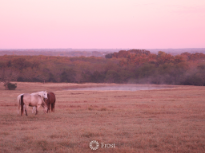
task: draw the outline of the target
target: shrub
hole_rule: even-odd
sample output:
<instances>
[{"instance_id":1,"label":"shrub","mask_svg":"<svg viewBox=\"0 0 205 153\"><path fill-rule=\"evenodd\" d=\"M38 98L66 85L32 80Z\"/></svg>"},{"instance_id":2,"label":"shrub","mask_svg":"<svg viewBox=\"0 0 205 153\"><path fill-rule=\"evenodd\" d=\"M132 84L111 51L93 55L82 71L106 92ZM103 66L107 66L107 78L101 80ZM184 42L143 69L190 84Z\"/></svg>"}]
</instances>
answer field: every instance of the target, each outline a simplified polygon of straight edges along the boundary
<instances>
[{"instance_id":1,"label":"shrub","mask_svg":"<svg viewBox=\"0 0 205 153\"><path fill-rule=\"evenodd\" d=\"M15 84L8 82L8 83L4 85L8 90L15 90L17 88L17 84L15 82Z\"/></svg>"}]
</instances>

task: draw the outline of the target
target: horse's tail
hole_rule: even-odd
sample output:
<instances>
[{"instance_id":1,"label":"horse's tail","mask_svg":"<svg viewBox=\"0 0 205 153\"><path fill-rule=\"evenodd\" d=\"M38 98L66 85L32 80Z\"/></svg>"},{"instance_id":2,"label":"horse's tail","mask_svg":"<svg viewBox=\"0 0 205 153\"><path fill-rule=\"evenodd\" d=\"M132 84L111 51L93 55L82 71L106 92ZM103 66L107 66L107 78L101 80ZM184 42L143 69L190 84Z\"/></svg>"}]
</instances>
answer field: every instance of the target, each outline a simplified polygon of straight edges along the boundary
<instances>
[{"instance_id":1,"label":"horse's tail","mask_svg":"<svg viewBox=\"0 0 205 153\"><path fill-rule=\"evenodd\" d=\"M18 113L20 113L21 105L21 96L22 94L18 96L17 99L18 111Z\"/></svg>"},{"instance_id":2,"label":"horse's tail","mask_svg":"<svg viewBox=\"0 0 205 153\"><path fill-rule=\"evenodd\" d=\"M21 96L18 96L17 99L18 111L19 113L20 107L20 98L19 97Z\"/></svg>"},{"instance_id":3,"label":"horse's tail","mask_svg":"<svg viewBox=\"0 0 205 153\"><path fill-rule=\"evenodd\" d=\"M25 95L21 95L20 101L21 109L21 116L23 113L23 109L24 111L23 106L24 106L23 97Z\"/></svg>"}]
</instances>

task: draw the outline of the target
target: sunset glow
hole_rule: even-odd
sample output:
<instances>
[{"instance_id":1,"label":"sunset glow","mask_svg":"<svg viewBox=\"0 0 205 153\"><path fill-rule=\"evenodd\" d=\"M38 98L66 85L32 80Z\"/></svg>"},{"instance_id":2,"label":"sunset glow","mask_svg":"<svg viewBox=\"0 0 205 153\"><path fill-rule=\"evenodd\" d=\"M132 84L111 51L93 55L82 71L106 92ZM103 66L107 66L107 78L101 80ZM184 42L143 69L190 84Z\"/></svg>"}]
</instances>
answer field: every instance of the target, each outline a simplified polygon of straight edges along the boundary
<instances>
[{"instance_id":1,"label":"sunset glow","mask_svg":"<svg viewBox=\"0 0 205 153\"><path fill-rule=\"evenodd\" d=\"M161 0L103 0L87 0L85 1L79 0L0 0L0 49L35 48L148 48L205 48L205 0L172 0L167 1Z\"/></svg>"}]
</instances>

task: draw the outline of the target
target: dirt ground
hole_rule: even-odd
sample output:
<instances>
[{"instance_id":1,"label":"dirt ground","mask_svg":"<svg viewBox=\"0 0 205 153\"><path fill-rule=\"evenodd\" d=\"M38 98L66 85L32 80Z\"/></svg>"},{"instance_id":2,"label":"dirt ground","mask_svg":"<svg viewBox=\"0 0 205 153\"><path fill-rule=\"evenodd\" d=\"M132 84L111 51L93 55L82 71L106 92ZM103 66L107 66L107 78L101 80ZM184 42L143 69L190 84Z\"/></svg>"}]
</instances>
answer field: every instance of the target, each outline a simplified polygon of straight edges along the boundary
<instances>
[{"instance_id":1,"label":"dirt ground","mask_svg":"<svg viewBox=\"0 0 205 153\"><path fill-rule=\"evenodd\" d=\"M2 83L0 85L0 153L27 152L39 153L43 152L72 153L103 152L115 153L160 152L164 153L168 152L205 153L205 87L197 86L171 86L159 85L159 87L171 87L166 89L131 91L75 91L71 89L79 87L115 86L115 84L77 84L55 83L22 83L18 82L16 91L5 90ZM42 107L37 115L31 114L31 107L28 112L28 116L22 116L18 113L16 97L22 93L30 93L44 90L53 91L57 97L55 112L45 114ZM89 143L94 140L98 141L100 147L96 150L90 150ZM93 148L97 147L93 144Z\"/></svg>"}]
</instances>

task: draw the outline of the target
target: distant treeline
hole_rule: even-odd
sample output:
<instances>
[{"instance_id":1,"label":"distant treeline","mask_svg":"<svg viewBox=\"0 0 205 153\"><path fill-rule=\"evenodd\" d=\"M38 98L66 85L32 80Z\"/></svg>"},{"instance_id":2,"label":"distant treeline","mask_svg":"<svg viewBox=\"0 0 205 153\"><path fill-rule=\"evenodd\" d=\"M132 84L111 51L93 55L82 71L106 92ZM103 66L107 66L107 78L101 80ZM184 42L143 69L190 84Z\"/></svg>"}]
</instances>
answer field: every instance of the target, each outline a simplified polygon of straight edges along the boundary
<instances>
[{"instance_id":1,"label":"distant treeline","mask_svg":"<svg viewBox=\"0 0 205 153\"><path fill-rule=\"evenodd\" d=\"M79 51L65 50L61 49L57 50L51 49L43 50L39 49L35 50L36 49L31 50L32 49L28 50L0 50L0 56L9 55L14 55L23 56L27 55L32 56L44 55L45 56L59 56L74 57L78 57L82 56L87 57L93 56L100 57L105 57L105 54L107 54L115 51L109 50L111 51Z\"/></svg>"},{"instance_id":2,"label":"distant treeline","mask_svg":"<svg viewBox=\"0 0 205 153\"><path fill-rule=\"evenodd\" d=\"M174 56L161 51L157 54L153 54L146 50L123 50L116 53L108 54L104 57L71 57L39 56L12 56L10 55L0 56L0 77L1 81L5 81L38 82L63 82L82 83L86 82L103 83L103 82L110 83L143 83L166 84L193 85L205 86L205 54L201 53L184 53Z\"/></svg>"},{"instance_id":3,"label":"distant treeline","mask_svg":"<svg viewBox=\"0 0 205 153\"><path fill-rule=\"evenodd\" d=\"M47 56L59 56L74 57L78 57L82 56L87 57L93 56L98 57L104 57L106 53L107 54L111 52L112 51L65 51L67 50L63 51L62 50L58 51L54 50L50 49L52 50L27 50L29 51L23 50L22 51L16 50L17 51L13 50L14 51L10 50L0 50L0 56L9 55L18 55L23 56L27 55L34 56L42 55Z\"/></svg>"}]
</instances>

